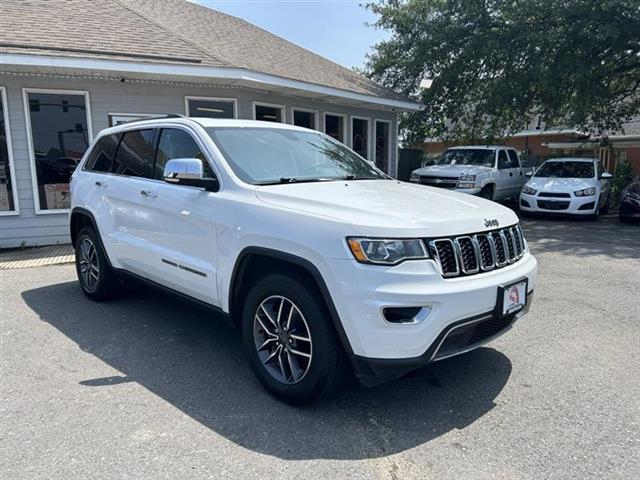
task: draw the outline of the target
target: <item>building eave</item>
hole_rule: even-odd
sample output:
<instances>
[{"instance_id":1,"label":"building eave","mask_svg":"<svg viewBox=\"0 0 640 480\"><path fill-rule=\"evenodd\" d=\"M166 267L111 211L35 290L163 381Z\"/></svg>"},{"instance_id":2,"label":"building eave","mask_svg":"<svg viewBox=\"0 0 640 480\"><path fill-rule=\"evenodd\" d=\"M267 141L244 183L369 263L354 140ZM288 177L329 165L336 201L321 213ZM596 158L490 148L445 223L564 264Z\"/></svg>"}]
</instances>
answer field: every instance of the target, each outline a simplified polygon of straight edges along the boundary
<instances>
[{"instance_id":1,"label":"building eave","mask_svg":"<svg viewBox=\"0 0 640 480\"><path fill-rule=\"evenodd\" d=\"M414 102L363 94L327 86L277 76L241 68L232 68L196 65L158 63L78 57L35 55L12 53L0 53L0 68L7 70L13 67L41 69L49 69L53 71L84 72L111 72L123 75L143 75L171 79L192 79L201 81L215 79L242 84L256 88L282 90L286 92L305 92L316 97L330 97L357 104L361 103L397 111L417 111L423 108L421 104Z\"/></svg>"}]
</instances>

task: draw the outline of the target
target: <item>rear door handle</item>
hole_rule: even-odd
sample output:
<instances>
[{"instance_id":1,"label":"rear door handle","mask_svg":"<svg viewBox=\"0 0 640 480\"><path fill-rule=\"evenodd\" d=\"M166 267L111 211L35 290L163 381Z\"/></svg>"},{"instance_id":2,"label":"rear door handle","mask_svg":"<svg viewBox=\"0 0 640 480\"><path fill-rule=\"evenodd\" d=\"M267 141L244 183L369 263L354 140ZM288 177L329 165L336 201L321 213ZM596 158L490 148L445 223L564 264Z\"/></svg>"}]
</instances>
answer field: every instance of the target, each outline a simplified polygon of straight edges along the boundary
<instances>
[{"instance_id":1,"label":"rear door handle","mask_svg":"<svg viewBox=\"0 0 640 480\"><path fill-rule=\"evenodd\" d=\"M157 194L151 191L143 190L141 190L140 193L143 196L149 198L156 198L157 196Z\"/></svg>"}]
</instances>

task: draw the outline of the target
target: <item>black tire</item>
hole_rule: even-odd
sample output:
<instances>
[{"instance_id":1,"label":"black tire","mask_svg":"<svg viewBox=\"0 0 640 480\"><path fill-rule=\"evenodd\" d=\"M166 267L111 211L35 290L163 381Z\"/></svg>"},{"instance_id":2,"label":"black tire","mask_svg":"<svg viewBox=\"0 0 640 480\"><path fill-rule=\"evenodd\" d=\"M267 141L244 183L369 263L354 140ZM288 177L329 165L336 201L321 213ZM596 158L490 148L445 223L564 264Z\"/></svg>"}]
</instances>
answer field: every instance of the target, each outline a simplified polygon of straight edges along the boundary
<instances>
[{"instance_id":1,"label":"black tire","mask_svg":"<svg viewBox=\"0 0 640 480\"><path fill-rule=\"evenodd\" d=\"M604 199L604 203L600 211L603 214L607 214L609 209L609 195L607 195Z\"/></svg>"},{"instance_id":2,"label":"black tire","mask_svg":"<svg viewBox=\"0 0 640 480\"><path fill-rule=\"evenodd\" d=\"M108 260L97 235L94 229L90 227L84 227L78 234L75 244L75 258L76 270L81 287L86 296L95 301L107 300L113 298L119 293L120 285L118 280L110 266ZM89 268L89 274L86 273Z\"/></svg>"},{"instance_id":3,"label":"black tire","mask_svg":"<svg viewBox=\"0 0 640 480\"><path fill-rule=\"evenodd\" d=\"M481 192L479 194L480 197L483 198L493 201L494 197L494 190L492 185L486 185L486 186L482 188Z\"/></svg>"},{"instance_id":4,"label":"black tire","mask_svg":"<svg viewBox=\"0 0 640 480\"><path fill-rule=\"evenodd\" d=\"M303 277L292 272L291 274L271 274L262 278L252 287L247 295L242 314L242 328L243 340L251 365L259 380L268 391L281 400L294 405L309 403L328 396L337 390L346 377L347 368L345 355L335 332L330 315L322 296L314 284ZM308 328L310 341L308 345L301 343L291 346L312 354L305 367L303 356L295 366L301 367L298 373L300 379L296 381L293 366L286 363L287 347L287 339L278 338L271 344L258 352L258 345L266 336L258 337L266 331L256 319L259 309L270 301L276 302L278 298L285 298L299 310L296 314L298 331ZM280 348L285 367L279 364L284 380L276 379L277 368L275 359L269 364L263 363L264 357L270 355L276 348ZM268 317L260 310L260 316L263 322L268 322ZM280 336L287 336L286 327L280 330ZM283 308L288 309L289 303ZM282 318L288 315L284 312ZM272 323L267 328L272 329Z\"/></svg>"}]
</instances>

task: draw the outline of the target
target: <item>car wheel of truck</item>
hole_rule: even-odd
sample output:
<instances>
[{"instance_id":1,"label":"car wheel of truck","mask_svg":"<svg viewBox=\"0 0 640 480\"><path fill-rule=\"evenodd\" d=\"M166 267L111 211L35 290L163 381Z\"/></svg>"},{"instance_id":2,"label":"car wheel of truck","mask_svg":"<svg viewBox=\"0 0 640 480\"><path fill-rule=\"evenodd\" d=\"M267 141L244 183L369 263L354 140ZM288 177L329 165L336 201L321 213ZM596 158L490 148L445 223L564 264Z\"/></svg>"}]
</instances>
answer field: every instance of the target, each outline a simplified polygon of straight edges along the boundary
<instances>
[{"instance_id":1,"label":"car wheel of truck","mask_svg":"<svg viewBox=\"0 0 640 480\"><path fill-rule=\"evenodd\" d=\"M262 384L275 396L291 404L307 403L328 395L337 389L344 377L345 365L344 353L334 330L328 310L320 293L315 286L302 277L279 274L273 274L260 279L248 293L242 315L243 339L252 367Z\"/></svg>"},{"instance_id":2,"label":"car wheel of truck","mask_svg":"<svg viewBox=\"0 0 640 480\"><path fill-rule=\"evenodd\" d=\"M493 200L494 196L493 186L489 185L486 186L485 187L484 186L479 194L480 197L490 200Z\"/></svg>"},{"instance_id":3,"label":"car wheel of truck","mask_svg":"<svg viewBox=\"0 0 640 480\"><path fill-rule=\"evenodd\" d=\"M83 291L90 299L98 301L108 299L113 297L117 294L119 285L117 278L111 269L97 236L93 228L87 227L81 230L78 235L75 244L75 262L78 279Z\"/></svg>"}]
</instances>

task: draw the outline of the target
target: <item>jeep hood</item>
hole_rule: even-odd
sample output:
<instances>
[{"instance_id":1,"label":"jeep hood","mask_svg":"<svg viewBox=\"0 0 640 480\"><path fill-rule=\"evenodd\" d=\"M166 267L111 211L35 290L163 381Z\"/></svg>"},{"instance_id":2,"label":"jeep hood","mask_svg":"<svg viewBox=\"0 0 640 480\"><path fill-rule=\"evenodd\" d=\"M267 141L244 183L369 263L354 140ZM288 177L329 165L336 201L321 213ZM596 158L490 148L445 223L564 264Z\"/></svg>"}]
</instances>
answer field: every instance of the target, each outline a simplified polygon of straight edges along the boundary
<instances>
[{"instance_id":1,"label":"jeep hood","mask_svg":"<svg viewBox=\"0 0 640 480\"><path fill-rule=\"evenodd\" d=\"M358 181L339 181L262 186L255 189L256 198L267 204L303 214L319 216L350 225L356 229L355 234L378 236L444 236L483 231L489 229L485 225L485 219L497 219L501 227L514 224L519 220L513 211L499 204L478 197L436 188L389 180L362 180Z\"/></svg>"},{"instance_id":2,"label":"jeep hood","mask_svg":"<svg viewBox=\"0 0 640 480\"><path fill-rule=\"evenodd\" d=\"M429 175L443 177L459 178L462 175L475 175L487 172L493 170L489 167L474 165L435 165L421 168L414 171L413 174L424 175Z\"/></svg>"}]
</instances>

